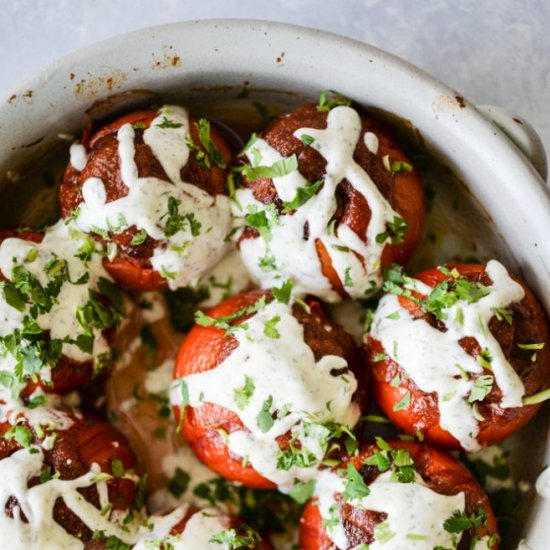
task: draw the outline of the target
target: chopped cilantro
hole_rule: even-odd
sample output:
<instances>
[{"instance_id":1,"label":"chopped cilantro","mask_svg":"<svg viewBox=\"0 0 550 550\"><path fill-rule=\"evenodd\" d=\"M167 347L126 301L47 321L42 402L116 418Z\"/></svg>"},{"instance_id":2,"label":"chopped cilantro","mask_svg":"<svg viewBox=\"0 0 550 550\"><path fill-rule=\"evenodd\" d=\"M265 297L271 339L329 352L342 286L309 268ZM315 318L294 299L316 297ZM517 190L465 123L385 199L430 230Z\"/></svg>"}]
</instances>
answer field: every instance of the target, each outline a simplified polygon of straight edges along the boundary
<instances>
[{"instance_id":1,"label":"chopped cilantro","mask_svg":"<svg viewBox=\"0 0 550 550\"><path fill-rule=\"evenodd\" d=\"M445 521L444 526L445 530L450 533L459 533L474 528L480 528L485 526L487 518L484 510L480 507L473 513L468 516L467 514L458 510L454 512L452 516Z\"/></svg>"},{"instance_id":2,"label":"chopped cilantro","mask_svg":"<svg viewBox=\"0 0 550 550\"><path fill-rule=\"evenodd\" d=\"M275 299L281 303L288 304L290 300L293 286L292 280L286 280L281 286L280 288L275 287L272 289L272 293Z\"/></svg>"},{"instance_id":3,"label":"chopped cilantro","mask_svg":"<svg viewBox=\"0 0 550 550\"><path fill-rule=\"evenodd\" d=\"M125 468L123 462L118 458L114 458L111 463L111 471L114 477L117 478L122 478L125 474Z\"/></svg>"},{"instance_id":4,"label":"chopped cilantro","mask_svg":"<svg viewBox=\"0 0 550 550\"><path fill-rule=\"evenodd\" d=\"M405 238L406 233L408 229L408 224L402 218L398 216L394 216L393 221L386 223L386 231L383 232L377 235L375 239L377 243L382 244L388 240L390 240L392 244L397 244L403 242Z\"/></svg>"},{"instance_id":5,"label":"chopped cilantro","mask_svg":"<svg viewBox=\"0 0 550 550\"><path fill-rule=\"evenodd\" d=\"M247 375L245 375L245 382L243 388L234 388L234 398L235 402L240 410L244 410L248 404L255 390L255 385L252 379Z\"/></svg>"},{"instance_id":6,"label":"chopped cilantro","mask_svg":"<svg viewBox=\"0 0 550 550\"><path fill-rule=\"evenodd\" d=\"M493 375L484 375L475 379L473 388L468 398L468 402L472 403L476 401L483 401L485 398L491 391L493 387L494 379Z\"/></svg>"},{"instance_id":7,"label":"chopped cilantro","mask_svg":"<svg viewBox=\"0 0 550 550\"><path fill-rule=\"evenodd\" d=\"M295 197L290 201L284 203L283 213L287 213L297 209L303 205L313 197L324 183L323 179L317 181L306 186L297 188Z\"/></svg>"},{"instance_id":8,"label":"chopped cilantro","mask_svg":"<svg viewBox=\"0 0 550 550\"><path fill-rule=\"evenodd\" d=\"M368 487L364 481L362 476L354 465L355 464L349 462L345 471L346 475L345 480L345 489L342 496L347 501L354 499L360 499L366 497L370 492Z\"/></svg>"},{"instance_id":9,"label":"chopped cilantro","mask_svg":"<svg viewBox=\"0 0 550 550\"><path fill-rule=\"evenodd\" d=\"M147 232L144 230L139 230L132 238L130 244L133 246L137 246L142 244L147 238Z\"/></svg>"},{"instance_id":10,"label":"chopped cilantro","mask_svg":"<svg viewBox=\"0 0 550 550\"><path fill-rule=\"evenodd\" d=\"M329 90L324 90L319 97L319 101L317 107L317 111L322 112L327 112L336 107L341 106L350 106L352 101L348 98L337 94Z\"/></svg>"},{"instance_id":11,"label":"chopped cilantro","mask_svg":"<svg viewBox=\"0 0 550 550\"><path fill-rule=\"evenodd\" d=\"M274 421L272 416L271 409L273 402L273 397L269 396L264 402L261 409L256 418L258 426L263 433L267 432L273 427Z\"/></svg>"},{"instance_id":12,"label":"chopped cilantro","mask_svg":"<svg viewBox=\"0 0 550 550\"><path fill-rule=\"evenodd\" d=\"M183 126L183 124L172 121L165 116L163 116L163 120L155 126L166 129L168 128L173 129L179 128Z\"/></svg>"},{"instance_id":13,"label":"chopped cilantro","mask_svg":"<svg viewBox=\"0 0 550 550\"><path fill-rule=\"evenodd\" d=\"M393 409L394 411L398 411L403 409L407 409L410 405L411 401L411 395L409 391L407 391L399 401L394 405Z\"/></svg>"},{"instance_id":14,"label":"chopped cilantro","mask_svg":"<svg viewBox=\"0 0 550 550\"><path fill-rule=\"evenodd\" d=\"M280 339L280 334L276 327L281 319L278 315L265 322L264 335L270 338L275 339Z\"/></svg>"},{"instance_id":15,"label":"chopped cilantro","mask_svg":"<svg viewBox=\"0 0 550 550\"><path fill-rule=\"evenodd\" d=\"M262 178L272 178L285 176L298 169L298 161L296 156L294 153L292 156L280 159L270 166L261 165L257 166L244 165L240 168L247 179L251 181Z\"/></svg>"},{"instance_id":16,"label":"chopped cilantro","mask_svg":"<svg viewBox=\"0 0 550 550\"><path fill-rule=\"evenodd\" d=\"M222 545L229 550L240 550L256 548L261 539L257 533L248 526L239 526L238 531L234 528L227 529L216 534L210 538L209 543Z\"/></svg>"},{"instance_id":17,"label":"chopped cilantro","mask_svg":"<svg viewBox=\"0 0 550 550\"><path fill-rule=\"evenodd\" d=\"M168 484L168 488L169 492L177 498L181 497L187 490L188 488L191 477L187 472L176 466L174 473Z\"/></svg>"},{"instance_id":18,"label":"chopped cilantro","mask_svg":"<svg viewBox=\"0 0 550 550\"><path fill-rule=\"evenodd\" d=\"M289 492L289 496L294 499L297 503L301 504L305 504L313 495L315 487L315 480L310 480L304 483L296 483Z\"/></svg>"},{"instance_id":19,"label":"chopped cilantro","mask_svg":"<svg viewBox=\"0 0 550 550\"><path fill-rule=\"evenodd\" d=\"M225 169L227 164L223 156L211 138L210 122L204 118L200 118L197 127L199 135L199 139L206 152L208 159L221 169Z\"/></svg>"},{"instance_id":20,"label":"chopped cilantro","mask_svg":"<svg viewBox=\"0 0 550 550\"><path fill-rule=\"evenodd\" d=\"M200 234L201 224L195 217L194 213L187 213L183 215L179 213L179 208L182 202L182 201L173 197L168 197L167 212L161 217L161 221L166 218L166 222L164 228L164 233L168 238L174 235L183 229L188 228L192 236L197 236Z\"/></svg>"}]
</instances>

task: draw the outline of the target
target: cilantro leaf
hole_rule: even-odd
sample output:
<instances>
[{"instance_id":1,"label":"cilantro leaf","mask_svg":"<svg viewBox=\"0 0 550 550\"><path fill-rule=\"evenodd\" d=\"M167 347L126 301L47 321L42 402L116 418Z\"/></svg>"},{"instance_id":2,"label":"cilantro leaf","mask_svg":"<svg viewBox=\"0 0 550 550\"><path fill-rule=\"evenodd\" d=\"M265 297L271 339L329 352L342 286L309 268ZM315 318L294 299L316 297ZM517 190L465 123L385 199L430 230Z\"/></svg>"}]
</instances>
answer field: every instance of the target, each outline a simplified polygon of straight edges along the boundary
<instances>
[{"instance_id":1,"label":"cilantro leaf","mask_svg":"<svg viewBox=\"0 0 550 550\"><path fill-rule=\"evenodd\" d=\"M351 461L347 466L345 481L345 488L343 495L344 500L348 501L354 499L360 499L367 496L370 492L368 487L364 481L362 476Z\"/></svg>"},{"instance_id":2,"label":"cilantro leaf","mask_svg":"<svg viewBox=\"0 0 550 550\"><path fill-rule=\"evenodd\" d=\"M255 385L252 379L247 375L245 375L245 382L243 388L234 388L234 398L235 402L240 410L244 410L248 404L255 391Z\"/></svg>"},{"instance_id":3,"label":"cilantro leaf","mask_svg":"<svg viewBox=\"0 0 550 550\"><path fill-rule=\"evenodd\" d=\"M263 433L267 432L274 426L274 421L272 417L271 408L273 401L273 397L270 395L264 402L261 409L256 418L258 426Z\"/></svg>"},{"instance_id":4,"label":"cilantro leaf","mask_svg":"<svg viewBox=\"0 0 550 550\"><path fill-rule=\"evenodd\" d=\"M317 181L306 186L297 188L295 197L290 201L284 202L283 214L297 209L311 199L317 192L325 181L321 179Z\"/></svg>"}]
</instances>

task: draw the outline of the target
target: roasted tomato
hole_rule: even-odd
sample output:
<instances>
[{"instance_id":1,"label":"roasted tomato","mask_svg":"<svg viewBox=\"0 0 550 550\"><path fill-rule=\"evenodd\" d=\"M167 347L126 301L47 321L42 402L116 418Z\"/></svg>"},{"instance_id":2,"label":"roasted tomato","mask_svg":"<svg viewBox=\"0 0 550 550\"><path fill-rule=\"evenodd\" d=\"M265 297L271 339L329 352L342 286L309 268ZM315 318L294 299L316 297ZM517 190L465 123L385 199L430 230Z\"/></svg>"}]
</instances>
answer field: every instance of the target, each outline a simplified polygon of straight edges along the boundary
<instances>
[{"instance_id":1,"label":"roasted tomato","mask_svg":"<svg viewBox=\"0 0 550 550\"><path fill-rule=\"evenodd\" d=\"M244 185L253 191L255 202L250 203L245 192L238 191L239 202L248 208L244 221L245 229L239 241L245 263L265 287L272 286L275 274L292 279L297 288L331 302L346 297L361 298L377 289L380 270L394 262L405 263L416 247L421 236L424 218L424 193L420 177L411 160L401 148L391 127L365 112L348 108L353 116L341 116L330 122L332 115L343 113L340 106L330 111L314 105L305 105L273 121L259 136L273 150L268 154L264 153L265 145L249 144L247 152L250 163L262 167L260 172L244 170ZM278 156L288 164L293 157L303 181L295 197L282 197L273 178L262 175ZM263 251L246 248L248 239L260 239L266 230L251 213L263 209L262 204L275 209L282 224L271 223L270 240ZM281 239L282 247L277 246L279 230L287 232L291 223L290 216L295 216L299 225L290 242L286 232ZM374 234L369 234L371 222L378 226L377 218L388 209L393 211ZM273 174L289 173L290 168L278 166ZM311 217L301 215L321 195L316 205L311 207ZM319 137L332 123L332 135ZM348 141L356 144L347 157ZM296 256L296 262L291 262L287 254ZM274 260L266 267L265 257ZM273 212L268 209L268 224Z\"/></svg>"},{"instance_id":2,"label":"roasted tomato","mask_svg":"<svg viewBox=\"0 0 550 550\"><path fill-rule=\"evenodd\" d=\"M213 470L228 480L239 482L249 487L263 489L274 489L276 484L262 475L241 457L231 453L227 443L227 436L235 432L249 433L237 412L211 402L205 396L203 405L186 407L181 424L181 432L200 459ZM303 329L303 339L299 343L304 344L312 355L312 367L320 370L304 373L296 383L296 388L289 388L290 382L282 388L290 396L293 390L299 394L304 393L304 384L313 377L329 376L321 371L318 362L329 357L337 357L341 368L329 375L332 380L336 379L344 385L350 383L347 374L353 373L357 381L357 391L350 391L345 402L345 414L352 410L357 412L357 418L364 403L365 386L360 367L361 357L352 337L330 319L319 301L308 298L306 306L295 303L287 307L288 315L293 317ZM240 344L234 334L226 335L226 330L209 321L210 326L195 326L184 340L177 356L174 378L181 379L216 368L239 348ZM269 292L254 290L235 295L207 312L210 320L231 318L231 327L240 322L243 327L253 322L249 309L265 298L269 306L276 304ZM282 454L301 445L290 438L290 431L278 436L274 441L276 452ZM267 433L273 424L270 418L280 418L268 406L264 414L269 412L268 425L261 430ZM260 379L253 380L252 373L248 382L256 387L249 395L261 393L258 387L261 383ZM280 340L271 340L277 347L288 345L281 336ZM331 395L321 406L331 411L330 399L337 396ZM220 390L232 396L236 388L226 387ZM181 414L179 404L173 401L177 419ZM275 322L281 322L281 332L285 319L274 317ZM281 371L289 366L280 365ZM282 354L277 361L284 361ZM242 374L236 373L237 378L241 378ZM267 400L271 406L271 396ZM271 386L266 393L271 393ZM241 334L246 335L246 329Z\"/></svg>"},{"instance_id":3,"label":"roasted tomato","mask_svg":"<svg viewBox=\"0 0 550 550\"><path fill-rule=\"evenodd\" d=\"M160 117L162 122L153 125L169 130L178 130L184 123L171 121L170 109L138 111L123 117L93 132L87 132L83 137L82 145L85 150L85 161L77 167L68 164L60 190L61 213L63 217L77 217L78 208L84 201L83 186L91 178L97 178L103 182L106 205L131 194L125 180L120 154L118 131L126 125L133 127L133 141L136 176L141 179L152 178L177 185L181 181L190 184L213 198L226 194L225 185L227 170L233 155L229 146L214 127L205 119L184 116L189 126L189 135L182 137L177 146L182 151L188 151L187 161L177 174L167 174L165 168L174 159L156 155L151 146L145 142L144 134ZM150 218L144 221L158 229L160 225L164 226L162 238L154 238L144 229L140 230L133 224L109 220L107 229L102 230L95 236L117 246L117 255L104 260L105 267L116 281L133 290L152 290L166 288L171 277L168 266L162 273L152 265L151 261L156 251L172 247L183 253L190 243L164 243L164 237L171 237L179 231L188 228L194 237L201 231L209 231L208 226L201 229L190 194L180 193L180 199L174 196L164 215L154 220L156 205L144 215ZM223 242L212 244L213 256L194 269L205 271L221 258L224 248ZM227 224L230 230L229 208L223 219L219 216L218 222L224 231ZM118 214L118 218L125 218L124 207ZM146 192L144 200L151 200L151 193ZM201 274L193 271L189 276L193 278ZM94 225L86 228L94 233Z\"/></svg>"},{"instance_id":4,"label":"roasted tomato","mask_svg":"<svg viewBox=\"0 0 550 550\"><path fill-rule=\"evenodd\" d=\"M164 548L162 541L170 542L182 547L192 544L194 548L205 548L217 545L228 545L232 548L245 548L253 550L268 550L272 548L256 531L237 518L231 517L213 508L199 509L192 506L183 505L166 516L155 516L151 517L152 531L142 536L135 546L135 550L143 550L153 547ZM169 530L168 536L163 534L156 534L154 526L157 519L161 525L163 532L167 524L172 526Z\"/></svg>"},{"instance_id":5,"label":"roasted tomato","mask_svg":"<svg viewBox=\"0 0 550 550\"><path fill-rule=\"evenodd\" d=\"M397 440L384 441L379 439L378 444L366 444L357 456L347 458L330 472L326 470L320 476L315 497L308 502L301 517L300 538L300 549L305 550L347 550L372 544L375 540L381 544L384 537L388 548L393 548L392 542L400 539L401 544L414 539L431 542L438 531L456 539L460 550L472 548L471 544L483 538L491 550L498 549L497 522L487 496L471 474L461 463L444 451L422 444ZM412 485L421 484L423 495L426 488L438 494L448 496L464 493L464 507L450 510L449 516L441 518L441 524L435 525L436 509L422 507L427 504L420 498L412 502L415 495ZM390 486L395 497L393 502L389 497L381 502L373 486L379 476L391 476L386 485ZM331 518L323 518L321 507L325 498L332 503ZM337 482L325 486L322 479L328 472ZM371 498L377 499L376 509L369 509L369 486ZM336 544L333 540L337 531L344 544ZM362 507L354 506L352 500L363 498ZM339 476L346 491L338 491ZM412 525L418 530L410 533L403 531ZM420 523L423 512L429 521ZM433 532L422 531L422 527L433 528ZM392 505L397 502L401 504L396 508ZM403 497L397 496L402 489Z\"/></svg>"},{"instance_id":6,"label":"roasted tomato","mask_svg":"<svg viewBox=\"0 0 550 550\"><path fill-rule=\"evenodd\" d=\"M143 502L135 472L136 460L125 439L110 425L65 408L57 409L41 406L33 410L33 415L40 414L41 424L31 423L24 414L15 412L0 424L0 469L17 481L15 487L6 483L4 489L7 499L4 514L14 520L13 536L29 537L29 545L56 542L62 547L75 537L86 543L99 536L98 531L110 531L107 527L113 520L111 533L123 532L122 525L115 523L134 511L140 513ZM24 533L15 532L17 524L15 519L20 517L27 526ZM40 515L31 514L38 504ZM60 535L57 525L63 528Z\"/></svg>"},{"instance_id":7,"label":"roasted tomato","mask_svg":"<svg viewBox=\"0 0 550 550\"><path fill-rule=\"evenodd\" d=\"M88 258L74 261L85 277L80 281L72 280L67 260L72 251L67 247L67 256L57 255L54 247L47 249L47 258L42 260L41 268L36 268L38 253L37 248L28 248L28 254L33 251L34 257L20 258L21 251L15 249L1 255L4 266L9 265L13 272L9 277L0 270L0 280L5 286L0 301L5 307L4 320L8 329L2 335L11 343L0 353L17 374L11 387L15 391L18 386L22 397L29 397L39 385L47 392L64 394L82 387L91 380L92 376L108 363L108 351L104 349L103 362L92 354L100 333L103 340L102 345L109 345L113 342L116 327L121 319L122 296L106 278L103 282L103 290L112 291L110 299L96 286L90 288L88 281L102 275L94 272ZM97 299L93 301L96 315L102 315L105 322L101 327L94 326L89 311L80 313L86 317L87 329L78 318L80 304L76 304L71 312L67 301L59 303L57 299L58 294L68 291L66 287L82 290L88 300L88 290L92 291ZM1 229L0 234L0 245L11 238L38 244L42 243L46 233L23 229ZM77 338L79 332L83 332L75 358L62 353L61 340ZM66 316L70 310L76 330L69 329L61 336L63 327L71 327ZM40 270L46 271L48 283L40 282ZM52 370L45 380L40 372L45 368ZM56 329L58 334L55 340L51 337L51 329ZM46 316L54 309L58 312L54 318ZM106 276L99 260L97 265L102 273ZM55 327L50 325L59 322Z\"/></svg>"},{"instance_id":8,"label":"roasted tomato","mask_svg":"<svg viewBox=\"0 0 550 550\"><path fill-rule=\"evenodd\" d=\"M515 406L504 408L501 404L503 393L497 382L498 375L491 362L497 359L479 343L488 337L481 321L472 323L473 329L458 341L459 346L481 366L477 373L465 372L457 366L455 379L474 382L470 394L463 396L476 418L478 434L472 439L474 446L465 450L475 450L476 442L483 447L505 439L528 422L540 407L540 402L528 398L550 386L550 357L548 323L543 309L531 291L517 278L507 274L508 280L524 291L524 298L502 307L492 307L488 317L488 330L497 347L497 355L501 353L514 372L510 374L524 387L523 398L524 405ZM375 330L366 340L366 354L371 375L374 398L385 413L399 428L411 434L422 433L427 442L450 448L458 448L467 446L440 425L441 403L436 392L425 392L420 389L414 379L380 342ZM444 268L434 268L417 275L416 279L427 286L421 291L406 292L398 297L399 303L416 322L426 323L440 332L447 332L445 316L463 317L461 303L468 307L468 300L475 306L493 282L487 271L488 266L498 264L504 269L498 262L491 261L487 265L475 264L451 264ZM457 359L443 354L439 360L441 369ZM443 309L448 296L453 303L454 309ZM433 340L421 343L431 349L435 349ZM449 403L456 396L452 394L441 398ZM462 302L456 302L453 293L459 292ZM464 415L457 421L465 423Z\"/></svg>"}]
</instances>

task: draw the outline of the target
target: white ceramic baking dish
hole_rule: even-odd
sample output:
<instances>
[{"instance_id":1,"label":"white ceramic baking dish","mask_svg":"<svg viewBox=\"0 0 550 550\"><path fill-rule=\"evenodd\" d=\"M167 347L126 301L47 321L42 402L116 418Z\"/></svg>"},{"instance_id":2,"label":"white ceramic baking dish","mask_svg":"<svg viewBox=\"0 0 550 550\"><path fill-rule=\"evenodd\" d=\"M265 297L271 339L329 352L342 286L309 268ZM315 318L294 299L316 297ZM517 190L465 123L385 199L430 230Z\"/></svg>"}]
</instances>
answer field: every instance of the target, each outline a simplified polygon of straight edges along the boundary
<instances>
[{"instance_id":1,"label":"white ceramic baking dish","mask_svg":"<svg viewBox=\"0 0 550 550\"><path fill-rule=\"evenodd\" d=\"M21 174L60 141L59 134L77 133L92 119L157 98L167 101L188 101L194 104L225 105L226 115L236 91L244 89L285 106L317 96L320 90L333 89L361 103L395 113L412 122L427 146L461 180L486 213L482 224L473 219L469 230L483 246L485 239L526 279L550 311L550 195L545 184L546 164L541 142L528 124L494 107L476 108L458 93L413 66L371 46L336 35L295 26L257 21L226 20L185 22L135 32L105 41L65 58L27 82L0 104L0 212L10 210L7 196L31 194L33 189L18 183ZM550 449L546 443L548 428L546 409L521 438L525 458L522 476L532 483L543 465L550 462ZM531 494L526 517L520 530L533 550L548 549L550 503Z\"/></svg>"}]
</instances>

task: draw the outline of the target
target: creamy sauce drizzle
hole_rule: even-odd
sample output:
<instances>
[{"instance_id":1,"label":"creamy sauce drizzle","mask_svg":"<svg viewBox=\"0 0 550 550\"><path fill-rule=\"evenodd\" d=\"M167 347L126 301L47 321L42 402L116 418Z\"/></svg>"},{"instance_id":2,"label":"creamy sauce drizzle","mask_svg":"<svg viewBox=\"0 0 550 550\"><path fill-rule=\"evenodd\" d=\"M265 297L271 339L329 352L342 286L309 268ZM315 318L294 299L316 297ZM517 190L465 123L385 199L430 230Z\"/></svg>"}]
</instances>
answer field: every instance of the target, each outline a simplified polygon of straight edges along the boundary
<instances>
[{"instance_id":1,"label":"creamy sauce drizzle","mask_svg":"<svg viewBox=\"0 0 550 550\"><path fill-rule=\"evenodd\" d=\"M304 330L292 314L291 306L274 301L246 321L249 328L235 331L238 347L215 369L183 377L188 386L191 407L198 407L207 402L218 404L238 414L246 429L228 434L228 446L232 453L247 460L260 474L277 484L282 492L288 492L296 480L306 481L315 477L318 465L324 457L325 449L319 440L318 431L306 429L306 424L332 421L353 426L359 418L359 409L351 400L358 385L353 374L333 376L330 371L347 367L347 362L339 356L329 355L316 362L312 350L304 341ZM278 468L279 445L276 438L287 433L291 433L312 456L312 466L303 468L293 465L287 470ZM281 418L275 418L271 427L265 433L259 428L258 415L269 400L269 412L273 414L284 410L288 413ZM234 391L243 388L247 376L254 385L254 389L243 409L237 405ZM264 333L266 323L276 317L281 318L276 327L280 334L280 338L269 338ZM176 381L172 394L173 403L180 404L180 392Z\"/></svg>"},{"instance_id":2,"label":"creamy sauce drizzle","mask_svg":"<svg viewBox=\"0 0 550 550\"><path fill-rule=\"evenodd\" d=\"M465 497L463 492L453 495L441 495L429 488L417 473L414 483L402 483L393 480L391 472L383 472L369 486L370 493L365 497L348 501L354 507L388 514L383 529L375 530L375 541L369 544L370 550L432 550L437 545L447 548L452 548L452 534L444 530L444 523L456 510L465 511ZM319 510L323 519L330 520L339 506L335 496L344 492L345 486L344 479L328 469L319 473L315 494L318 499ZM346 550L351 547L343 525L340 520L334 527L327 527L327 533L329 537L339 549Z\"/></svg>"},{"instance_id":3,"label":"creamy sauce drizzle","mask_svg":"<svg viewBox=\"0 0 550 550\"><path fill-rule=\"evenodd\" d=\"M494 308L505 308L525 297L523 288L512 279L502 264L492 259L487 265L486 271L493 282L488 288L490 293L474 303L459 302L452 306L444 309L446 332L438 330L423 320L414 320L395 295L385 295L380 301L372 323L371 337L381 342L386 354L400 365L408 375L422 391L437 394L440 417L440 425L458 440L464 449L475 452L480 446L476 439L479 428L479 422L475 410L468 402L468 397L474 387L474 381L461 375L458 365L467 373L481 374L483 369L473 356L467 354L459 344L460 339L467 336L476 338L482 349L487 349L491 356L491 373L502 392L502 398L499 405L503 408L521 407L525 389L521 380L506 358L500 345L489 330L489 323L494 315ZM413 289L427 295L431 292L432 288L416 280ZM462 311L463 322L458 322L457 309Z\"/></svg>"},{"instance_id":4,"label":"creamy sauce drizzle","mask_svg":"<svg viewBox=\"0 0 550 550\"><path fill-rule=\"evenodd\" d=\"M538 477L536 481L535 487L537 492L542 498L550 500L550 467L546 467L543 471Z\"/></svg>"},{"instance_id":5,"label":"creamy sauce drizzle","mask_svg":"<svg viewBox=\"0 0 550 550\"><path fill-rule=\"evenodd\" d=\"M317 193L292 214L282 215L272 222L270 243L266 243L263 238L247 239L240 243L242 257L252 275L266 288L276 286L281 277L293 280L296 292L315 295L329 302L339 301L340 297L332 288L327 278L323 275L315 243L322 242L347 293L354 298L363 298L378 289L382 282L380 261L383 250L390 238L376 243L376 237L386 231L386 224L398 216L367 173L352 158L361 134L361 120L355 109L340 106L331 110L328 116L326 129L301 128L293 134L298 138L305 135L315 138L311 146L327 160L325 181ZM330 226L337 209L336 189L345 178L365 198L371 211L371 219L365 235L358 235L345 224L340 224L333 232ZM252 166L271 166L283 157L264 140L258 138L245 153ZM307 186L308 181L296 170L284 176L273 178L273 183L282 201L289 202L295 198L298 188ZM242 189L237 192L238 205L233 208L237 220L247 214L250 207L265 209L265 205L255 199L250 189ZM270 271L263 271L258 262L265 256L274 256L276 268ZM303 237L306 224L309 234L307 240Z\"/></svg>"},{"instance_id":6,"label":"creamy sauce drizzle","mask_svg":"<svg viewBox=\"0 0 550 550\"><path fill-rule=\"evenodd\" d=\"M103 231L120 230L133 226L162 243L155 248L151 263L153 268L166 277L171 289L189 284L220 260L226 249L225 238L231 229L231 209L228 197L220 195L213 197L193 184L182 181L181 171L187 163L190 152L185 140L189 132L189 119L185 109L175 106L165 106L160 110L159 115L143 133L143 140L164 169L169 181L164 181L155 177L140 178L135 160L135 131L131 124L124 124L117 132L121 179L129 191L127 196L108 202L104 183L98 178L89 178L84 184L82 190L84 201L81 205L76 222L81 231L92 232L96 227ZM165 235L169 198L180 202L178 209L181 216L188 216L200 224L197 234L193 234L192 224L187 222L173 235ZM165 119L169 119L174 127L161 127Z\"/></svg>"},{"instance_id":7,"label":"creamy sauce drizzle","mask_svg":"<svg viewBox=\"0 0 550 550\"><path fill-rule=\"evenodd\" d=\"M226 529L229 522L228 518L215 509L207 508L193 514L186 524L182 534L170 535L170 531L185 517L188 507L184 505L167 516L155 516L149 519L148 525L133 550L146 550L152 548L158 548L157 544L163 541L171 543L173 550L189 550L193 549L202 550L229 550L229 545L210 542L213 537Z\"/></svg>"}]
</instances>

